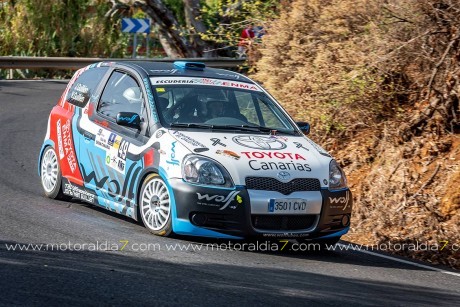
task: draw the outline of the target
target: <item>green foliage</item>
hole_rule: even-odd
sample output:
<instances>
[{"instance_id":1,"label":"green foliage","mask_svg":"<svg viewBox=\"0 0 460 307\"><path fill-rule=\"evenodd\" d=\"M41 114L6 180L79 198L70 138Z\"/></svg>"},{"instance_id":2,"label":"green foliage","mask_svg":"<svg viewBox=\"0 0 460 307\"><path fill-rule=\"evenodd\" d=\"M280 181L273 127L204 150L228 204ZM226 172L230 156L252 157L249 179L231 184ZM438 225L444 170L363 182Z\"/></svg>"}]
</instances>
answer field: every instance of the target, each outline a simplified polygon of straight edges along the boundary
<instances>
[{"instance_id":1,"label":"green foliage","mask_svg":"<svg viewBox=\"0 0 460 307\"><path fill-rule=\"evenodd\" d=\"M185 26L186 24L184 8L184 4L182 0L163 0L163 1L167 8L171 10L176 18L178 22L180 25Z\"/></svg>"},{"instance_id":2,"label":"green foliage","mask_svg":"<svg viewBox=\"0 0 460 307\"><path fill-rule=\"evenodd\" d=\"M202 5L202 17L203 21L208 28L208 32L202 35L203 39L216 42L228 46L237 46L242 29L248 24L252 24L256 26L265 26L266 23L277 17L280 1L276 0L251 0L247 1L231 0L203 0Z\"/></svg>"},{"instance_id":3,"label":"green foliage","mask_svg":"<svg viewBox=\"0 0 460 307\"><path fill-rule=\"evenodd\" d=\"M0 55L47 56L81 56L122 57L126 50L127 38L120 34L119 24L115 25L103 15L110 9L106 0L17 0L14 5L3 3L0 7Z\"/></svg>"},{"instance_id":4,"label":"green foliage","mask_svg":"<svg viewBox=\"0 0 460 307\"><path fill-rule=\"evenodd\" d=\"M313 0L295 0L290 5L282 8L280 18L270 23L260 51L261 55L253 70L254 76L285 105L286 109L300 120L310 121L315 127L314 133L322 134L327 133L341 136L345 133L352 132L356 125L374 125L377 118L391 114L381 108L393 93L389 86L385 87L381 69L374 65L387 49L386 43L382 38L383 32L379 26L382 17L380 1L356 0L333 0L329 1Z\"/></svg>"}]
</instances>

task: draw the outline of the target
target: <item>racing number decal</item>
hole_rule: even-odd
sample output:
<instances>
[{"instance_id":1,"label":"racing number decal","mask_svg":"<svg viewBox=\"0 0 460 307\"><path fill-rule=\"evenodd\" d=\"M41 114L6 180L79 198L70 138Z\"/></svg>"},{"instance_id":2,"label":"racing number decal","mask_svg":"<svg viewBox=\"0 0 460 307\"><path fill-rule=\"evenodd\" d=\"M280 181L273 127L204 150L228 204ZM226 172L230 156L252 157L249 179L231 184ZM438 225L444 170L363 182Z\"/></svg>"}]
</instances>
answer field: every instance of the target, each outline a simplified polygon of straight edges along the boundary
<instances>
[{"instance_id":1,"label":"racing number decal","mask_svg":"<svg viewBox=\"0 0 460 307\"><path fill-rule=\"evenodd\" d=\"M119 147L118 152L118 157L123 160L126 160L126 157L127 153L130 143L123 139Z\"/></svg>"}]
</instances>

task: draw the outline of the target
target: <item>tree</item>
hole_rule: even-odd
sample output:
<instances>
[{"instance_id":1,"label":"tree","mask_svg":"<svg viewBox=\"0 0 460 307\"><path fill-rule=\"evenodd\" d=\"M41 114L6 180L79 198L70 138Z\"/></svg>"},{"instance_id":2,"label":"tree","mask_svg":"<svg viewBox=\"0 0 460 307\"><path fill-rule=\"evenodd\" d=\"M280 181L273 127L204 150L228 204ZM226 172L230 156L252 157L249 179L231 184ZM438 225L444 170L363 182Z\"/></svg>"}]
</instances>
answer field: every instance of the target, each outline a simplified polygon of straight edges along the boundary
<instances>
[{"instance_id":1,"label":"tree","mask_svg":"<svg viewBox=\"0 0 460 307\"><path fill-rule=\"evenodd\" d=\"M218 50L223 50L229 55L228 49L236 46L241 29L248 23L262 24L264 20L275 17L279 1L273 0L153 0L107 0L112 4L112 8L106 13L108 17L128 16L132 8L142 9L151 19L157 33L160 42L167 55L172 58L181 57L206 57L215 56Z\"/></svg>"},{"instance_id":2,"label":"tree","mask_svg":"<svg viewBox=\"0 0 460 307\"><path fill-rule=\"evenodd\" d=\"M156 28L160 42L168 56L173 58L186 57L192 57L203 56L205 49L212 49L212 43L202 40L199 34L206 31L206 27L198 18L200 13L199 8L199 0L184 0L184 6L186 21L193 35L190 36L191 40L187 40L183 32L184 28L178 21L171 9L168 8L162 0L134 0L110 0L112 7L106 15L112 17L121 12L122 14L127 11L130 7L139 8L147 14L151 18L153 23Z\"/></svg>"}]
</instances>

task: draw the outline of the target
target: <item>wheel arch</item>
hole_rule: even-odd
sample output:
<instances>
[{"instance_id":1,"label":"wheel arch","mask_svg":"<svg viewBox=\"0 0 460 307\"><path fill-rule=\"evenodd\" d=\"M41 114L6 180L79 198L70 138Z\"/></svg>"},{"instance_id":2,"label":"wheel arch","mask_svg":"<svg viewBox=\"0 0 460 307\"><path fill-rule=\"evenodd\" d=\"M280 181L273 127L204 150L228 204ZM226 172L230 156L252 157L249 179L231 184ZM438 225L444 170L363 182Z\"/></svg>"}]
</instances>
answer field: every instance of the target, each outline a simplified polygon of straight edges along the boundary
<instances>
[{"instance_id":1,"label":"wheel arch","mask_svg":"<svg viewBox=\"0 0 460 307\"><path fill-rule=\"evenodd\" d=\"M38 172L39 178L41 175L41 163L43 156L44 151L49 147L52 147L55 151L55 142L50 139L46 139L48 140L45 140L40 150L39 154L38 163L37 168L38 166ZM58 163L60 163L60 162L58 158Z\"/></svg>"},{"instance_id":2,"label":"wheel arch","mask_svg":"<svg viewBox=\"0 0 460 307\"><path fill-rule=\"evenodd\" d=\"M157 174L161 177L159 170L155 167L149 167L145 169L144 169L139 176L138 184L136 190L135 205L135 209L133 213L135 214L134 219L135 220L139 222L139 212L140 194L142 186L144 182L147 177L153 174Z\"/></svg>"}]
</instances>

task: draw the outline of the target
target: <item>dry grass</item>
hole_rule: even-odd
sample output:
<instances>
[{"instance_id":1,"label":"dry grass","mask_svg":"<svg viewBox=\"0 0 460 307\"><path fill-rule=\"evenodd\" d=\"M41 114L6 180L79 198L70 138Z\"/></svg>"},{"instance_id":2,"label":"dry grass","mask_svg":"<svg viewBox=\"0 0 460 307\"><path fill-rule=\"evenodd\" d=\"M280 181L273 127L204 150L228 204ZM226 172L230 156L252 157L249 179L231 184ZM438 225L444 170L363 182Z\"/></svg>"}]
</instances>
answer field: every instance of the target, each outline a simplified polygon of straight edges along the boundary
<instances>
[{"instance_id":1,"label":"dry grass","mask_svg":"<svg viewBox=\"0 0 460 307\"><path fill-rule=\"evenodd\" d=\"M313 138L333 153L345 168L355 199L352 229L347 238L360 243L372 245L392 243L427 243L438 247L438 251L390 250L407 256L460 268L460 251L453 250L454 244L460 248L459 222L460 212L460 143L459 139L460 125L459 115L460 81L460 4L456 1L446 1L442 4L431 0L328 0L295 0L286 5L279 19L272 22L260 48L253 53L253 76L280 100L288 111L298 119L310 121L313 125Z\"/></svg>"}]
</instances>

